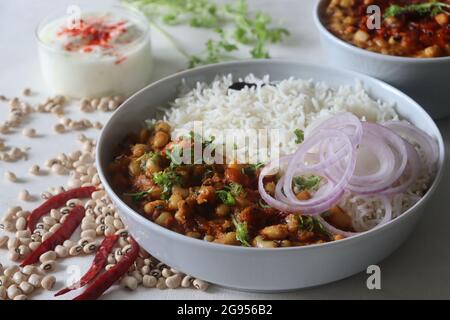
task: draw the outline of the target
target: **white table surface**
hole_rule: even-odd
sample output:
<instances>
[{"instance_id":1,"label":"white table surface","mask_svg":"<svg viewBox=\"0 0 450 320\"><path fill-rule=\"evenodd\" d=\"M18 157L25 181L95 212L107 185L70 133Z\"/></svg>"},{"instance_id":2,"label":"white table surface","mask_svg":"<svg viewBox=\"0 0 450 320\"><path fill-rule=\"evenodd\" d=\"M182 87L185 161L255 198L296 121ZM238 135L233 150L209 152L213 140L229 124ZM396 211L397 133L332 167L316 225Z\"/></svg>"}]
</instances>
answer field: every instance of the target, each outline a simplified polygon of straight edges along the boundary
<instances>
[{"instance_id":1,"label":"white table surface","mask_svg":"<svg viewBox=\"0 0 450 320\"><path fill-rule=\"evenodd\" d=\"M185 289L169 290L145 289L129 292L117 287L108 291L104 298L127 299L324 299L349 298L360 299L385 298L391 299L410 298L450 298L450 252L448 248L450 224L450 198L448 192L450 185L448 164L446 160L446 173L442 183L428 207L426 214L409 240L391 256L381 263L381 290L368 290L366 286L367 274L361 273L341 281L319 287L286 293L262 294L238 292L213 286L206 292ZM39 21L56 8L64 9L70 4L84 5L91 1L69 0L15 0L11 1L0 1L0 93L9 96L19 96L23 87L30 87L40 95L31 96L30 101L40 101L45 95L45 88L42 82L36 52L34 29ZM21 160L14 163L0 162L0 212L4 212L9 206L20 205L31 210L38 202L22 202L16 198L19 191L25 188L37 197L39 193L49 187L64 184L68 177L51 175L37 177L28 175L28 168L33 164L43 165L46 159L61 152L70 152L79 146L76 141L77 132L58 135L53 133L51 127L57 121L55 116L46 114L33 114L22 127L35 127L40 135L33 139L23 137L18 129L15 134L0 135L6 144L23 147L31 147L28 161ZM281 21L293 34L281 45L273 46L270 51L273 57L295 59L300 61L321 64L325 63L311 15L314 0L251 0L250 6L268 11L276 21ZM185 64L182 58L165 39L153 30L153 42L155 65L154 80L184 68ZM201 48L209 33L184 27L176 27L177 37L188 50L194 53ZM92 258L75 257L58 264L56 274L58 288L62 286L69 266L80 266L82 273L89 266ZM448 150L450 137L450 118L438 121ZM6 170L16 172L21 183L11 183L2 178ZM77 106L66 107L69 116L75 120L88 116L80 113ZM110 114L97 112L88 117L105 122ZM49 292L39 291L32 298L45 299L53 297ZM0 122L5 120L8 108L0 102ZM8 265L6 249L0 249L0 262ZM95 137L99 132L92 129L85 132L86 136ZM112 0L96 0L107 4L117 2Z\"/></svg>"}]
</instances>

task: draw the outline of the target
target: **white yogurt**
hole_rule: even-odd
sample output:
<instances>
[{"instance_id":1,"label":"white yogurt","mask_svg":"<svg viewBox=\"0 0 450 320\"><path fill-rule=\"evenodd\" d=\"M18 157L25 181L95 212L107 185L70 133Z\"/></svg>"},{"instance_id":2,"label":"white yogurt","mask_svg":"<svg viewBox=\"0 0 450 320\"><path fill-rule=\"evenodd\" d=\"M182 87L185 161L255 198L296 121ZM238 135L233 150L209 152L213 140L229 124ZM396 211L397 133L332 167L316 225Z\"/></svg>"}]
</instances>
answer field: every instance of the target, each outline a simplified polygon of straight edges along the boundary
<instances>
[{"instance_id":1,"label":"white yogurt","mask_svg":"<svg viewBox=\"0 0 450 320\"><path fill-rule=\"evenodd\" d=\"M68 28L67 17L60 17L41 24L37 31L39 57L44 78L50 90L54 93L78 98L117 95L128 96L147 85L150 81L152 68L152 61L150 40L148 24L143 17L123 9L114 8L106 11L91 11L82 14L80 22L73 27Z\"/></svg>"}]
</instances>

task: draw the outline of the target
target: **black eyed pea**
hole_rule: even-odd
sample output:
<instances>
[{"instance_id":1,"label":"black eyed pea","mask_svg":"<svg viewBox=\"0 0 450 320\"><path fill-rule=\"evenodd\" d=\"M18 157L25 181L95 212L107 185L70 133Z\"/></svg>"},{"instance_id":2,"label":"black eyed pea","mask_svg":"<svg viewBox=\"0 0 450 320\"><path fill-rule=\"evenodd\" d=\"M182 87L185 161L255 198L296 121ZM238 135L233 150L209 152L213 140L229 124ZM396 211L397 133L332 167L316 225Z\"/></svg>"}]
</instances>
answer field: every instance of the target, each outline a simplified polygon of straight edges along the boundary
<instances>
[{"instance_id":1,"label":"black eyed pea","mask_svg":"<svg viewBox=\"0 0 450 320\"><path fill-rule=\"evenodd\" d=\"M110 225L113 226L114 221L114 217L110 215L109 215L105 217L104 222L106 225Z\"/></svg>"},{"instance_id":2,"label":"black eyed pea","mask_svg":"<svg viewBox=\"0 0 450 320\"><path fill-rule=\"evenodd\" d=\"M15 283L19 285L22 281L26 280L26 277L22 272L18 271L13 275L12 279Z\"/></svg>"},{"instance_id":3,"label":"black eyed pea","mask_svg":"<svg viewBox=\"0 0 450 320\"><path fill-rule=\"evenodd\" d=\"M13 238L9 238L7 242L7 247L9 250L13 250L17 248L19 246L20 242L18 238L12 237Z\"/></svg>"},{"instance_id":4,"label":"black eyed pea","mask_svg":"<svg viewBox=\"0 0 450 320\"><path fill-rule=\"evenodd\" d=\"M94 217L90 216L86 216L82 219L82 223L86 223L84 224L91 223L96 223L96 219Z\"/></svg>"},{"instance_id":5,"label":"black eyed pea","mask_svg":"<svg viewBox=\"0 0 450 320\"><path fill-rule=\"evenodd\" d=\"M107 236L109 236L115 234L116 230L115 229L112 225L106 225L106 227L104 231L104 235Z\"/></svg>"},{"instance_id":6,"label":"black eyed pea","mask_svg":"<svg viewBox=\"0 0 450 320\"><path fill-rule=\"evenodd\" d=\"M7 291L5 287L1 285L0 286L0 300L2 300L6 299L7 295Z\"/></svg>"},{"instance_id":7,"label":"black eyed pea","mask_svg":"<svg viewBox=\"0 0 450 320\"><path fill-rule=\"evenodd\" d=\"M132 246L131 245L127 245L121 249L123 255L124 254L125 254L131 250Z\"/></svg>"},{"instance_id":8,"label":"black eyed pea","mask_svg":"<svg viewBox=\"0 0 450 320\"><path fill-rule=\"evenodd\" d=\"M44 224L50 225L49 226L49 227L53 226L56 222L56 221L53 217L49 216L45 216L43 219Z\"/></svg>"},{"instance_id":9,"label":"black eyed pea","mask_svg":"<svg viewBox=\"0 0 450 320\"><path fill-rule=\"evenodd\" d=\"M54 251L48 251L41 255L39 259L41 263L47 262L48 261L52 261L56 260L57 256L56 252Z\"/></svg>"},{"instance_id":10,"label":"black eyed pea","mask_svg":"<svg viewBox=\"0 0 450 320\"><path fill-rule=\"evenodd\" d=\"M23 244L21 245L17 248L17 252L18 252L21 258L23 258L27 256L29 253L30 255L31 250L27 245Z\"/></svg>"},{"instance_id":11,"label":"black eyed pea","mask_svg":"<svg viewBox=\"0 0 450 320\"><path fill-rule=\"evenodd\" d=\"M95 230L97 235L99 236L104 235L105 229L106 229L106 225L102 224L98 226L97 226Z\"/></svg>"},{"instance_id":12,"label":"black eyed pea","mask_svg":"<svg viewBox=\"0 0 450 320\"><path fill-rule=\"evenodd\" d=\"M161 289L166 289L167 287L166 283L166 279L163 277L159 277L157 281L156 288Z\"/></svg>"},{"instance_id":13,"label":"black eyed pea","mask_svg":"<svg viewBox=\"0 0 450 320\"><path fill-rule=\"evenodd\" d=\"M35 231L38 229L44 230L45 228L45 224L42 222L40 222L36 224Z\"/></svg>"},{"instance_id":14,"label":"black eyed pea","mask_svg":"<svg viewBox=\"0 0 450 320\"><path fill-rule=\"evenodd\" d=\"M59 229L60 226L61 228L61 224L59 223L57 223L53 225L49 230L50 233L54 233L57 229Z\"/></svg>"},{"instance_id":15,"label":"black eyed pea","mask_svg":"<svg viewBox=\"0 0 450 320\"><path fill-rule=\"evenodd\" d=\"M121 220L120 219L116 219L116 217L113 222L113 226L118 230L120 230L124 228L124 226Z\"/></svg>"},{"instance_id":16,"label":"black eyed pea","mask_svg":"<svg viewBox=\"0 0 450 320\"><path fill-rule=\"evenodd\" d=\"M83 201L82 201L79 199L71 199L67 201L66 204L67 207L73 208L78 205L83 205Z\"/></svg>"},{"instance_id":17,"label":"black eyed pea","mask_svg":"<svg viewBox=\"0 0 450 320\"><path fill-rule=\"evenodd\" d=\"M115 260L118 262L122 259L123 255L122 251L119 249L115 251L114 256Z\"/></svg>"},{"instance_id":18,"label":"black eyed pea","mask_svg":"<svg viewBox=\"0 0 450 320\"><path fill-rule=\"evenodd\" d=\"M27 238L31 237L31 232L28 230L20 230L22 231L17 231L15 234L16 238Z\"/></svg>"},{"instance_id":19,"label":"black eyed pea","mask_svg":"<svg viewBox=\"0 0 450 320\"><path fill-rule=\"evenodd\" d=\"M66 240L63 242L63 246L69 249L77 244L75 243L77 242L75 242L71 240Z\"/></svg>"},{"instance_id":20,"label":"black eyed pea","mask_svg":"<svg viewBox=\"0 0 450 320\"><path fill-rule=\"evenodd\" d=\"M69 249L63 246L59 245L58 244L55 248L55 252L58 258L63 258L67 257L69 253Z\"/></svg>"},{"instance_id":21,"label":"black eyed pea","mask_svg":"<svg viewBox=\"0 0 450 320\"><path fill-rule=\"evenodd\" d=\"M8 255L8 259L12 261L17 262L20 260L20 254L15 250L11 250L13 251L9 251Z\"/></svg>"},{"instance_id":22,"label":"black eyed pea","mask_svg":"<svg viewBox=\"0 0 450 320\"><path fill-rule=\"evenodd\" d=\"M21 217L16 220L16 229L19 231L24 230L26 229L26 225L27 223L25 218L23 217Z\"/></svg>"},{"instance_id":23,"label":"black eyed pea","mask_svg":"<svg viewBox=\"0 0 450 320\"><path fill-rule=\"evenodd\" d=\"M137 288L138 284L138 280L135 278L131 276L126 276L122 278L121 282L120 282L123 287L131 290L135 290Z\"/></svg>"},{"instance_id":24,"label":"black eyed pea","mask_svg":"<svg viewBox=\"0 0 450 320\"><path fill-rule=\"evenodd\" d=\"M163 268L161 272L161 273L163 277L167 278L173 275L173 274L170 270L169 268Z\"/></svg>"},{"instance_id":25,"label":"black eyed pea","mask_svg":"<svg viewBox=\"0 0 450 320\"><path fill-rule=\"evenodd\" d=\"M165 283L168 288L173 289L178 288L181 284L181 282L183 278L181 274L176 274L171 276L167 278L166 277Z\"/></svg>"},{"instance_id":26,"label":"black eyed pea","mask_svg":"<svg viewBox=\"0 0 450 320\"><path fill-rule=\"evenodd\" d=\"M97 248L99 245L99 243L94 241L95 242L90 242L83 246L83 249L84 253L89 254L95 252Z\"/></svg>"},{"instance_id":27,"label":"black eyed pea","mask_svg":"<svg viewBox=\"0 0 450 320\"><path fill-rule=\"evenodd\" d=\"M84 223L86 222L82 222L81 226L81 230L83 231L88 230L95 230L97 226L96 225L95 223L90 222Z\"/></svg>"},{"instance_id":28,"label":"black eyed pea","mask_svg":"<svg viewBox=\"0 0 450 320\"><path fill-rule=\"evenodd\" d=\"M61 208L60 211L60 212L62 215L69 214L72 208L66 206L66 207Z\"/></svg>"},{"instance_id":29,"label":"black eyed pea","mask_svg":"<svg viewBox=\"0 0 450 320\"><path fill-rule=\"evenodd\" d=\"M87 201L84 206L86 210L87 209L92 209L94 208L96 204L95 200L91 199Z\"/></svg>"},{"instance_id":30,"label":"black eyed pea","mask_svg":"<svg viewBox=\"0 0 450 320\"><path fill-rule=\"evenodd\" d=\"M134 264L136 268L136 269L140 270L145 264L144 263L144 259L140 257L138 257L134 263Z\"/></svg>"},{"instance_id":31,"label":"black eyed pea","mask_svg":"<svg viewBox=\"0 0 450 320\"><path fill-rule=\"evenodd\" d=\"M54 260L49 260L42 263L39 268L44 271L46 272L50 272L50 271L54 270L56 263Z\"/></svg>"},{"instance_id":32,"label":"black eyed pea","mask_svg":"<svg viewBox=\"0 0 450 320\"><path fill-rule=\"evenodd\" d=\"M118 242L118 244L122 247L124 247L130 243L126 240L126 238L124 237L119 237Z\"/></svg>"},{"instance_id":33,"label":"black eyed pea","mask_svg":"<svg viewBox=\"0 0 450 320\"><path fill-rule=\"evenodd\" d=\"M32 265L28 265L24 267L23 267L21 271L24 274L29 276L36 272L36 267Z\"/></svg>"},{"instance_id":34,"label":"black eyed pea","mask_svg":"<svg viewBox=\"0 0 450 320\"><path fill-rule=\"evenodd\" d=\"M3 272L4 276L11 278L16 272L20 271L20 270L19 266L15 265L12 265L12 266L5 268Z\"/></svg>"},{"instance_id":35,"label":"black eyed pea","mask_svg":"<svg viewBox=\"0 0 450 320\"><path fill-rule=\"evenodd\" d=\"M20 294L16 296L15 296L13 300L27 300L27 296L24 294Z\"/></svg>"},{"instance_id":36,"label":"black eyed pea","mask_svg":"<svg viewBox=\"0 0 450 320\"><path fill-rule=\"evenodd\" d=\"M41 277L39 274L31 274L28 279L28 283L32 285L33 287L38 288L41 286L42 275Z\"/></svg>"},{"instance_id":37,"label":"black eyed pea","mask_svg":"<svg viewBox=\"0 0 450 320\"><path fill-rule=\"evenodd\" d=\"M109 255L108 253L107 262L109 264L115 264L116 262L114 255L115 254L110 253Z\"/></svg>"},{"instance_id":38,"label":"black eyed pea","mask_svg":"<svg viewBox=\"0 0 450 320\"><path fill-rule=\"evenodd\" d=\"M22 281L19 285L19 287L23 293L27 295L33 292L34 288L35 287L26 281Z\"/></svg>"},{"instance_id":39,"label":"black eyed pea","mask_svg":"<svg viewBox=\"0 0 450 320\"><path fill-rule=\"evenodd\" d=\"M189 288L192 284L192 283L194 280L194 278L188 275L187 275L185 276L184 276L181 282L181 286L184 288Z\"/></svg>"},{"instance_id":40,"label":"black eyed pea","mask_svg":"<svg viewBox=\"0 0 450 320\"><path fill-rule=\"evenodd\" d=\"M116 265L114 264L108 264L105 266L105 270L107 271Z\"/></svg>"},{"instance_id":41,"label":"black eyed pea","mask_svg":"<svg viewBox=\"0 0 450 320\"><path fill-rule=\"evenodd\" d=\"M150 270L150 266L146 265L144 265L140 270L142 275L147 275L149 274L151 269Z\"/></svg>"},{"instance_id":42,"label":"black eyed pea","mask_svg":"<svg viewBox=\"0 0 450 320\"><path fill-rule=\"evenodd\" d=\"M22 293L18 286L15 283L7 288L7 297L12 300L17 296L21 295Z\"/></svg>"},{"instance_id":43,"label":"black eyed pea","mask_svg":"<svg viewBox=\"0 0 450 320\"><path fill-rule=\"evenodd\" d=\"M39 242L41 241L41 237L40 233L33 233L30 237L31 242Z\"/></svg>"},{"instance_id":44,"label":"black eyed pea","mask_svg":"<svg viewBox=\"0 0 450 320\"><path fill-rule=\"evenodd\" d=\"M43 234L42 237L42 242L46 241L50 236L51 238L52 232L47 232Z\"/></svg>"},{"instance_id":45,"label":"black eyed pea","mask_svg":"<svg viewBox=\"0 0 450 320\"><path fill-rule=\"evenodd\" d=\"M142 283L144 287L148 288L152 288L155 287L158 281L159 280L155 277L150 275L145 274L143 277Z\"/></svg>"},{"instance_id":46,"label":"black eyed pea","mask_svg":"<svg viewBox=\"0 0 450 320\"><path fill-rule=\"evenodd\" d=\"M86 230L81 232L81 238L91 238L93 239L97 237L97 234L95 230L91 229L92 230Z\"/></svg>"},{"instance_id":47,"label":"black eyed pea","mask_svg":"<svg viewBox=\"0 0 450 320\"><path fill-rule=\"evenodd\" d=\"M19 218L20 217L22 217L26 219L31 213L29 212L31 211L26 210L22 210L18 212L17 212L16 216Z\"/></svg>"},{"instance_id":48,"label":"black eyed pea","mask_svg":"<svg viewBox=\"0 0 450 320\"><path fill-rule=\"evenodd\" d=\"M79 245L76 245L72 246L69 250L69 255L72 256L76 256L80 254L82 251L83 253L83 246Z\"/></svg>"},{"instance_id":49,"label":"black eyed pea","mask_svg":"<svg viewBox=\"0 0 450 320\"><path fill-rule=\"evenodd\" d=\"M131 276L132 276L137 280L138 284L141 284L143 280L143 278L139 271L135 270L131 272Z\"/></svg>"},{"instance_id":50,"label":"black eyed pea","mask_svg":"<svg viewBox=\"0 0 450 320\"><path fill-rule=\"evenodd\" d=\"M162 271L164 268L168 268L168 266L162 262L158 262L160 263L157 263L156 268Z\"/></svg>"},{"instance_id":51,"label":"black eyed pea","mask_svg":"<svg viewBox=\"0 0 450 320\"><path fill-rule=\"evenodd\" d=\"M204 281L199 279L195 279L192 283L195 288L199 290L204 291L209 287L209 285L208 283Z\"/></svg>"},{"instance_id":52,"label":"black eyed pea","mask_svg":"<svg viewBox=\"0 0 450 320\"><path fill-rule=\"evenodd\" d=\"M102 215L98 216L95 220L95 223L99 225L101 224L105 224L105 217Z\"/></svg>"},{"instance_id":53,"label":"black eyed pea","mask_svg":"<svg viewBox=\"0 0 450 320\"><path fill-rule=\"evenodd\" d=\"M30 249L31 250L33 251L37 249L41 244L41 242L39 241L33 241L32 243L31 241L29 245L28 245Z\"/></svg>"},{"instance_id":54,"label":"black eyed pea","mask_svg":"<svg viewBox=\"0 0 450 320\"><path fill-rule=\"evenodd\" d=\"M150 271L150 275L155 276L153 277L160 278L161 276L161 271L158 269L153 269Z\"/></svg>"},{"instance_id":55,"label":"black eyed pea","mask_svg":"<svg viewBox=\"0 0 450 320\"><path fill-rule=\"evenodd\" d=\"M94 239L92 238L82 238L78 241L78 245L82 246L83 247L89 243L94 241Z\"/></svg>"},{"instance_id":56,"label":"black eyed pea","mask_svg":"<svg viewBox=\"0 0 450 320\"><path fill-rule=\"evenodd\" d=\"M57 209L52 209L50 213L50 216L57 221L59 221L61 219L62 215L62 213Z\"/></svg>"},{"instance_id":57,"label":"black eyed pea","mask_svg":"<svg viewBox=\"0 0 450 320\"><path fill-rule=\"evenodd\" d=\"M123 238L128 237L128 230L124 229L120 229L116 231L116 234Z\"/></svg>"},{"instance_id":58,"label":"black eyed pea","mask_svg":"<svg viewBox=\"0 0 450 320\"><path fill-rule=\"evenodd\" d=\"M51 290L53 287L56 281L56 278L54 276L48 275L42 279L41 284L42 287L47 290Z\"/></svg>"}]
</instances>

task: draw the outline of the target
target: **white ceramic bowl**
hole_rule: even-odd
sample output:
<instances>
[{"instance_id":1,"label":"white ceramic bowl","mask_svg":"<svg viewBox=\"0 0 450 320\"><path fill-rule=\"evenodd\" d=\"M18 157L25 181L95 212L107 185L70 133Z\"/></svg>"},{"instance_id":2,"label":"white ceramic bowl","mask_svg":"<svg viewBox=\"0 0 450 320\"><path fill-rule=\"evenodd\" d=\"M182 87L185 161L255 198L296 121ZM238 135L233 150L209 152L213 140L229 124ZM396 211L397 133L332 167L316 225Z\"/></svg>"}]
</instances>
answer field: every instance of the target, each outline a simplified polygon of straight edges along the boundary
<instances>
[{"instance_id":1,"label":"white ceramic bowl","mask_svg":"<svg viewBox=\"0 0 450 320\"><path fill-rule=\"evenodd\" d=\"M315 24L319 31L322 46L327 56L329 64L335 67L347 69L366 74L387 82L401 90L409 95L424 107L435 120L450 115L450 56L446 57L428 58L417 58L393 56L377 53L362 49L344 41L337 37L325 28L320 18L320 14L329 0L319 0L316 5L313 12Z\"/></svg>"},{"instance_id":2,"label":"white ceramic bowl","mask_svg":"<svg viewBox=\"0 0 450 320\"><path fill-rule=\"evenodd\" d=\"M444 146L440 132L431 118L416 102L398 90L378 80L356 73L286 61L266 60L254 60L211 65L179 73L156 82L140 91L125 102L112 116L102 131L97 150L97 166L101 180L106 190L119 210L120 214L131 233L143 247L160 260L181 271L220 285L242 290L261 291L284 291L323 284L347 277L361 271L385 258L399 246L412 231L431 195L435 190L441 177L444 158ZM217 244L187 237L164 228L146 219L126 205L114 191L109 183L105 168L112 159L115 148L129 131L140 129L144 119L155 117L156 107L165 106L177 96L177 90L183 79L190 88L198 81L211 82L216 75L231 74L237 77L243 77L250 73L260 77L269 74L272 80L280 80L292 77L324 81L333 86L355 83L355 79L361 80L368 91L372 96L383 100L396 102L398 113L434 137L439 145L439 159L437 176L426 195L413 207L398 218L377 229L344 240L311 246L269 249L239 247Z\"/></svg>"}]
</instances>

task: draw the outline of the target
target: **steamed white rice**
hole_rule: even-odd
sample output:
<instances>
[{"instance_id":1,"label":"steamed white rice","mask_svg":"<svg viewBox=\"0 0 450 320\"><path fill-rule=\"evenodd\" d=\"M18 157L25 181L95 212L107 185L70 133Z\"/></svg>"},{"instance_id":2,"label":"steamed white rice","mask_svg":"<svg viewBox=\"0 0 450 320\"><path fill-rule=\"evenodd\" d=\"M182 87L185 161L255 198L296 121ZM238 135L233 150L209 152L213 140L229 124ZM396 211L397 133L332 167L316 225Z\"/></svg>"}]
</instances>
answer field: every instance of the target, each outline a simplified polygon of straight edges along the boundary
<instances>
[{"instance_id":1,"label":"steamed white rice","mask_svg":"<svg viewBox=\"0 0 450 320\"><path fill-rule=\"evenodd\" d=\"M202 121L203 134L206 138L228 129L261 129L272 128L279 129L281 133L280 154L284 155L293 153L299 147L295 142L294 129L301 129L308 133L308 126L315 121L320 121L342 112L351 112L362 120L377 122L399 119L393 104L373 99L364 88L362 83L357 82L352 86L329 87L326 83L291 78L274 83L266 76L261 79L249 75L243 79L233 79L232 75L216 78L211 84L197 83L195 88L182 88L180 95L171 104L171 108L165 109L163 117L174 129L184 132L192 130L194 122ZM370 198L347 193L339 204L352 218L355 230L362 231L372 228L383 218L384 211L376 197ZM393 217L400 215L420 199L427 187L429 176L424 172L418 181L406 192L392 197ZM235 81L243 81L257 84L256 88L245 88L239 91L227 89Z\"/></svg>"}]
</instances>

